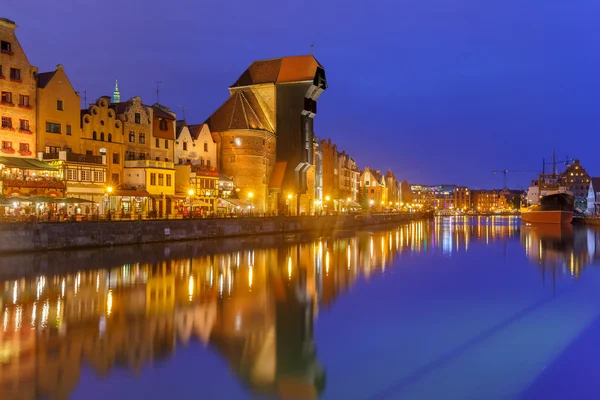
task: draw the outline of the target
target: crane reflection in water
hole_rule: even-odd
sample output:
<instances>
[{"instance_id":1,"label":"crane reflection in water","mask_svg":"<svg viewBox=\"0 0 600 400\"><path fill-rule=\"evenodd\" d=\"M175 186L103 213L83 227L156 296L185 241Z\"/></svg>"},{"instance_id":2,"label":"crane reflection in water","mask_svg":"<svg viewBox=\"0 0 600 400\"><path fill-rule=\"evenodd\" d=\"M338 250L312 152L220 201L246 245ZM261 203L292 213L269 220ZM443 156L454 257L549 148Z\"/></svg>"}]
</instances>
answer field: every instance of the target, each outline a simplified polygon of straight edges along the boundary
<instances>
[{"instance_id":1,"label":"crane reflection in water","mask_svg":"<svg viewBox=\"0 0 600 400\"><path fill-rule=\"evenodd\" d=\"M131 380L146 366L171 358L176 348L196 340L217 352L249 393L288 398L317 398L326 387L326 366L320 364L314 336L314 325L320 312L329 307L360 280L380 279L399 264L399 259L423 252L436 253L448 258L459 252L466 252L474 242L521 241L530 260L539 264L543 274L567 273L578 276L595 255L599 237L594 230L570 228L563 232L520 226L517 218L480 217L475 219L458 217L412 223L383 230L339 233L328 237L295 236L116 248L108 252L101 249L66 253L4 257L0 280L0 391L3 399L68 398L79 384L82 365L88 365L96 375L106 377L117 367L134 371Z\"/></svg>"}]
</instances>

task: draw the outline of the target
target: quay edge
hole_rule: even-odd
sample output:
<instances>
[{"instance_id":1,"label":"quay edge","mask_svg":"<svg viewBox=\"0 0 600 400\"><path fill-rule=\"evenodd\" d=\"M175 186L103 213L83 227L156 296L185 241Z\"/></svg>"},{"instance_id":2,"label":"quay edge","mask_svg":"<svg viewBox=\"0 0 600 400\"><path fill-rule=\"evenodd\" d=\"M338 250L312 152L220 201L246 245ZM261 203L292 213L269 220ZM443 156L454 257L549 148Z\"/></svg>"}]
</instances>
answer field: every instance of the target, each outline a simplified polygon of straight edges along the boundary
<instances>
[{"instance_id":1,"label":"quay edge","mask_svg":"<svg viewBox=\"0 0 600 400\"><path fill-rule=\"evenodd\" d=\"M104 247L178 241L195 240L277 234L287 234L305 232L332 232L344 230L354 230L370 226L434 218L432 213L415 213L411 214L389 214L326 216L314 217L310 216L286 217L172 220L57 223L0 224L0 254Z\"/></svg>"}]
</instances>

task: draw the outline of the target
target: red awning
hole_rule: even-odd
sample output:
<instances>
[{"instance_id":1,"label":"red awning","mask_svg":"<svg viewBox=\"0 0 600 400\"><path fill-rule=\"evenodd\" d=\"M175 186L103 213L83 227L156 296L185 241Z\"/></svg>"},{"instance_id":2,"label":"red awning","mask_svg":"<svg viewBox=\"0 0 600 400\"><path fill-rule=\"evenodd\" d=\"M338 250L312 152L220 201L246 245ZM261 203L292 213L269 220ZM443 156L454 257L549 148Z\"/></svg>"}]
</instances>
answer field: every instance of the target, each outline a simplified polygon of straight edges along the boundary
<instances>
[{"instance_id":1,"label":"red awning","mask_svg":"<svg viewBox=\"0 0 600 400\"><path fill-rule=\"evenodd\" d=\"M287 165L287 162L276 162L271 176L268 188L271 189L281 189L283 182Z\"/></svg>"}]
</instances>

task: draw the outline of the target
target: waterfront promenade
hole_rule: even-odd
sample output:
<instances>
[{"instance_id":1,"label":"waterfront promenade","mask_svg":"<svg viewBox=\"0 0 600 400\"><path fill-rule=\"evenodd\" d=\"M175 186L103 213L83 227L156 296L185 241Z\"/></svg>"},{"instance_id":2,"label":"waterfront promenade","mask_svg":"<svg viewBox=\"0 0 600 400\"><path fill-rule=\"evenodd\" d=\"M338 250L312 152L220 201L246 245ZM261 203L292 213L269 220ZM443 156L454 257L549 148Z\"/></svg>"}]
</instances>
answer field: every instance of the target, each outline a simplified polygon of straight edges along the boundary
<instances>
[{"instance_id":1,"label":"waterfront promenade","mask_svg":"<svg viewBox=\"0 0 600 400\"><path fill-rule=\"evenodd\" d=\"M162 220L106 221L23 223L0 224L0 253L40 251L124 245L216 238L237 237L256 235L285 234L300 232L325 232L360 229L367 226L398 223L433 217L432 213L414 213L337 215L315 216L278 217L222 218Z\"/></svg>"}]
</instances>

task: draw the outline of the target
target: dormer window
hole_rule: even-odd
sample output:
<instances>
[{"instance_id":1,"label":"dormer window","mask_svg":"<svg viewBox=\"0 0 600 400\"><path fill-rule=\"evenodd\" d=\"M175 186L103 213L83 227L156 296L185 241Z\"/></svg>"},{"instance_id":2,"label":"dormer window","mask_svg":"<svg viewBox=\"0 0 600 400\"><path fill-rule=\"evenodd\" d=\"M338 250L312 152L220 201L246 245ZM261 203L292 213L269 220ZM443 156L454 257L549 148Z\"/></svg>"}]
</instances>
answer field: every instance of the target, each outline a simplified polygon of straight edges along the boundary
<instances>
[{"instance_id":1,"label":"dormer window","mask_svg":"<svg viewBox=\"0 0 600 400\"><path fill-rule=\"evenodd\" d=\"M135 113L134 120L135 118L135 124L140 124L141 122L141 114L139 113Z\"/></svg>"}]
</instances>

